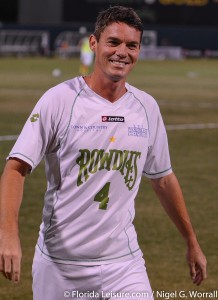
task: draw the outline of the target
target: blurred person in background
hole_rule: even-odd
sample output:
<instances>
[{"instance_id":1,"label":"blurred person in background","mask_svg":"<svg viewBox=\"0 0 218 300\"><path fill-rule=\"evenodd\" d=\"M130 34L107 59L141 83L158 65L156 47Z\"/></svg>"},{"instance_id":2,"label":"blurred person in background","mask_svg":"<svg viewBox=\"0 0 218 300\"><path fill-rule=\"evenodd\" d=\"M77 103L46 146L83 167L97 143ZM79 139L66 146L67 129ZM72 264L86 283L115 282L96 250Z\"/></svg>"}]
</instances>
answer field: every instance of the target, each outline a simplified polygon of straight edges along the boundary
<instances>
[{"instance_id":1,"label":"blurred person in background","mask_svg":"<svg viewBox=\"0 0 218 300\"><path fill-rule=\"evenodd\" d=\"M87 34L87 30L85 27L81 27L79 31L80 33L80 34L84 35L82 38L79 43L80 49L80 63L79 74L83 76L88 75L88 74L90 71L90 67L92 66L94 57L94 53L93 52L90 48L89 41L89 37Z\"/></svg>"}]
</instances>

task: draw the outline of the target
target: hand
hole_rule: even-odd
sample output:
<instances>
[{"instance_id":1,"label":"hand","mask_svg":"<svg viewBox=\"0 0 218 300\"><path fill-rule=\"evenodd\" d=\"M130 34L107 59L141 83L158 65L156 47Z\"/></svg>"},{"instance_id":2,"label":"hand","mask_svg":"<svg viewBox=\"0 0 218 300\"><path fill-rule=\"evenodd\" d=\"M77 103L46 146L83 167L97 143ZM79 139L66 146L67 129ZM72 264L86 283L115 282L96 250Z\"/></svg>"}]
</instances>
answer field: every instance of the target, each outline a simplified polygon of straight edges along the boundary
<instances>
[{"instance_id":1,"label":"hand","mask_svg":"<svg viewBox=\"0 0 218 300\"><path fill-rule=\"evenodd\" d=\"M190 273L191 277L194 284L199 285L200 285L203 280L206 279L207 275L207 269L206 271L207 262L205 257L198 243L197 242L193 245L189 245L188 247L187 256L188 265L189 263Z\"/></svg>"},{"instance_id":2,"label":"hand","mask_svg":"<svg viewBox=\"0 0 218 300\"><path fill-rule=\"evenodd\" d=\"M21 250L20 241L18 236L8 235L5 239L4 234L0 233L0 272L8 279L14 282L14 283L18 283L20 279L21 263L21 259L22 255Z\"/></svg>"}]
</instances>

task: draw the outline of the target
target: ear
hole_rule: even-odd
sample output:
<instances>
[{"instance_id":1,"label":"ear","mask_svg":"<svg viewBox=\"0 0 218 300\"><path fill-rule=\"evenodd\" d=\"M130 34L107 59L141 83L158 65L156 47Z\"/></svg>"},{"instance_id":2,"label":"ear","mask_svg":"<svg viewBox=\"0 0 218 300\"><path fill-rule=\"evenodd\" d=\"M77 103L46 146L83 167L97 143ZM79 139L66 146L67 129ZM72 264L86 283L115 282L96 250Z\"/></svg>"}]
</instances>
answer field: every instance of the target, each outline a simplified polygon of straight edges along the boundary
<instances>
[{"instance_id":1,"label":"ear","mask_svg":"<svg viewBox=\"0 0 218 300\"><path fill-rule=\"evenodd\" d=\"M91 36L90 34L89 41L90 48L94 53L97 45L97 42L96 37L92 34Z\"/></svg>"}]
</instances>

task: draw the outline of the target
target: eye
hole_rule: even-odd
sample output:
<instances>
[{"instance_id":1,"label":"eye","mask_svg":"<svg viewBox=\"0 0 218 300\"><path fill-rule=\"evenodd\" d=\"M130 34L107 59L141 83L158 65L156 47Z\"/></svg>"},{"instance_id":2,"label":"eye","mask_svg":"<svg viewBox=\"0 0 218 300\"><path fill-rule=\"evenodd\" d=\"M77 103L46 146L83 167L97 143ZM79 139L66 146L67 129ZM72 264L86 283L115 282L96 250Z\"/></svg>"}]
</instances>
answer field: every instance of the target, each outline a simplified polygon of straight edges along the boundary
<instances>
[{"instance_id":1,"label":"eye","mask_svg":"<svg viewBox=\"0 0 218 300\"><path fill-rule=\"evenodd\" d=\"M119 43L119 42L115 40L110 40L109 39L108 44L113 47L114 45L114 47L120 44Z\"/></svg>"},{"instance_id":2,"label":"eye","mask_svg":"<svg viewBox=\"0 0 218 300\"><path fill-rule=\"evenodd\" d=\"M138 44L134 43L131 43L127 45L129 49L134 50L138 48Z\"/></svg>"}]
</instances>

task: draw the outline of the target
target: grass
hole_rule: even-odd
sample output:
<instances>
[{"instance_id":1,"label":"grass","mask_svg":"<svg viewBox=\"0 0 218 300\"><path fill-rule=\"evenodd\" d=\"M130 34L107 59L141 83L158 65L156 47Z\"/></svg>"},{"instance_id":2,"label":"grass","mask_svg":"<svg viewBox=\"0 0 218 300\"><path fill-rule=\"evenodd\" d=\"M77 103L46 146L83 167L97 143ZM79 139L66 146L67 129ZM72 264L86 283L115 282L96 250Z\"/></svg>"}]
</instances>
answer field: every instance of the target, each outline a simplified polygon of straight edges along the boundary
<instances>
[{"instance_id":1,"label":"grass","mask_svg":"<svg viewBox=\"0 0 218 300\"><path fill-rule=\"evenodd\" d=\"M217 188L217 175L218 129L170 131L168 133L172 164L183 189L188 209L199 240L208 260L208 279L199 287L194 287L189 278L188 269L185 259L185 245L177 231L165 214L151 188L148 180L143 177L136 201L136 214L135 225L137 229L139 241L144 254L151 283L154 291L187 291L191 290L210 291L217 289L218 275L218 264L217 251L218 247ZM128 80L132 84L148 92L156 98L160 106L165 124L205 123L217 123L218 103L218 60L200 60L168 61L140 61ZM78 72L79 62L76 58L70 60L34 58L17 59L13 58L0 58L0 135L13 135L18 134L36 102L44 91L63 80L76 76ZM22 269L22 278L20 284L15 285L0 276L0 300L28 300L32 298L31 286L32 282L31 273L31 267L34 248L37 238L43 204L43 196L46 186L42 162L26 181L24 197L20 214L20 229L23 252ZM14 142L0 142L0 171L2 172L6 157ZM59 68L62 72L61 77L55 78L51 76L53 68ZM167 297L157 297L162 300Z\"/></svg>"}]
</instances>

